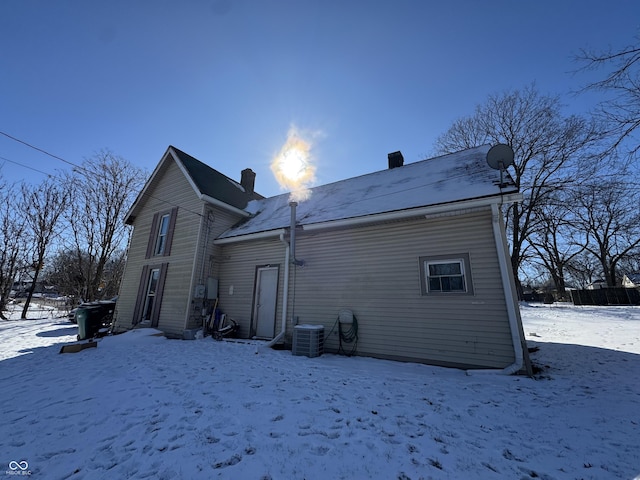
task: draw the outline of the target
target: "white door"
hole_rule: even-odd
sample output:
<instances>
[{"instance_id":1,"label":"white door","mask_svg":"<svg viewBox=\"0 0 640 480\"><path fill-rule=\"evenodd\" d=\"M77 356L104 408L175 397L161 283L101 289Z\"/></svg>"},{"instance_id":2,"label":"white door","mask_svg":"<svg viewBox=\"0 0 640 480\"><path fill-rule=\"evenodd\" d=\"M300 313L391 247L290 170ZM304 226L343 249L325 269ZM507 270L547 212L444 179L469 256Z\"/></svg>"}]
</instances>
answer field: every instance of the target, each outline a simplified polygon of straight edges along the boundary
<instances>
[{"instance_id":1,"label":"white door","mask_svg":"<svg viewBox=\"0 0 640 480\"><path fill-rule=\"evenodd\" d=\"M259 338L270 339L274 338L277 298L278 276L278 267L260 267L257 269L256 288L254 298L254 322L255 336Z\"/></svg>"}]
</instances>

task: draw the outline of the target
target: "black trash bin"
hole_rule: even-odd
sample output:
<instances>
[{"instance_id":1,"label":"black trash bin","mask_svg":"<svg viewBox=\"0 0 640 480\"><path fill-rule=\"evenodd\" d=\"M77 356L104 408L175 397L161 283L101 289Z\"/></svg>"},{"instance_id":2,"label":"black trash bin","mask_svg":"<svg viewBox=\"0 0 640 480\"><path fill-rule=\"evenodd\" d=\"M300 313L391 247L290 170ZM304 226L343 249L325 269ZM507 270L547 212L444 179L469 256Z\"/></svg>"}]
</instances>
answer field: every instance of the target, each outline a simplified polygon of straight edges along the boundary
<instances>
[{"instance_id":1,"label":"black trash bin","mask_svg":"<svg viewBox=\"0 0 640 480\"><path fill-rule=\"evenodd\" d=\"M77 340L84 340L94 338L98 333L102 325L103 312L101 308L94 306L86 306L84 307L80 307L76 310L75 317L77 321L78 331Z\"/></svg>"}]
</instances>

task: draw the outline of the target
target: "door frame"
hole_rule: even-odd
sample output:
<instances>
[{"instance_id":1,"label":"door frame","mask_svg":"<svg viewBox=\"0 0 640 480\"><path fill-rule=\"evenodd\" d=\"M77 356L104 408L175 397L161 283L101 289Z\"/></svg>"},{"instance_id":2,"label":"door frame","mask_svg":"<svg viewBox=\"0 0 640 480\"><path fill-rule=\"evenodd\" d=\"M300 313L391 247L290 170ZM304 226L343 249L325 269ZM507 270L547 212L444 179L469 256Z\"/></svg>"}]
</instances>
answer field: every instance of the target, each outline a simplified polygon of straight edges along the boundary
<instances>
[{"instance_id":1,"label":"door frame","mask_svg":"<svg viewBox=\"0 0 640 480\"><path fill-rule=\"evenodd\" d=\"M280 264L266 264L264 265L258 265L255 267L254 282L254 289L252 301L252 310L251 317L250 336L252 337L256 336L257 332L258 312L258 298L262 272L276 270L276 279L274 293L273 327L273 331L270 336L271 340L275 335L279 289L279 282L280 278L279 276Z\"/></svg>"}]
</instances>

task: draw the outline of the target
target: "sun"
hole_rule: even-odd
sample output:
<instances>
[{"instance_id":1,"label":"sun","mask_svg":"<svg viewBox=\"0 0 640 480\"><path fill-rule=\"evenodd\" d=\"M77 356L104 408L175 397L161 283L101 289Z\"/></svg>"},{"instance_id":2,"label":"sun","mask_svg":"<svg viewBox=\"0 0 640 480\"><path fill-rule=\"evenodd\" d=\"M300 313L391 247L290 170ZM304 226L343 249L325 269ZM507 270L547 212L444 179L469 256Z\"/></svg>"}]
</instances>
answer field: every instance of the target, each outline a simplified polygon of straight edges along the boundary
<instances>
[{"instance_id":1,"label":"sun","mask_svg":"<svg viewBox=\"0 0 640 480\"><path fill-rule=\"evenodd\" d=\"M309 162L308 153L296 146L292 146L281 154L278 160L278 168L286 178L293 182L299 181L304 175Z\"/></svg>"},{"instance_id":2,"label":"sun","mask_svg":"<svg viewBox=\"0 0 640 480\"><path fill-rule=\"evenodd\" d=\"M307 192L310 184L314 181L315 175L315 168L312 161L311 154L311 144L301 137L296 128L291 128L288 134L287 140L278 153L273 159L271 165L271 169L276 179L282 188L290 191L296 195Z\"/></svg>"}]
</instances>

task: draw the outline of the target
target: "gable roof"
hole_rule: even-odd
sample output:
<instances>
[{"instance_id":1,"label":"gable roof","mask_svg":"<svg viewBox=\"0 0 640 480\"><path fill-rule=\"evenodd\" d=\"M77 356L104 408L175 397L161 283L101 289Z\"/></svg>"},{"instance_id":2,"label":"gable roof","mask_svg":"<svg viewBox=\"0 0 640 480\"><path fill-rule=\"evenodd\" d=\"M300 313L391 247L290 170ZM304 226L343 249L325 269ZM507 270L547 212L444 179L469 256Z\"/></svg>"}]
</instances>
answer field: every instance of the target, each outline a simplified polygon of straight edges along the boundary
<instances>
[{"instance_id":1,"label":"gable roof","mask_svg":"<svg viewBox=\"0 0 640 480\"><path fill-rule=\"evenodd\" d=\"M490 144L401 166L312 188L308 199L300 202L297 208L297 224L308 228L322 224L359 221L374 221L382 215L397 212L405 212L409 215L423 214L417 209L446 205L448 209L463 208L462 202L477 199L492 199L488 203L517 201L521 198L510 176L505 171L504 176L505 185L499 186L500 173L487 165L486 157ZM247 207L254 215L223 233L218 239L227 239L287 228L290 223L289 193L252 202Z\"/></svg>"},{"instance_id":2,"label":"gable roof","mask_svg":"<svg viewBox=\"0 0 640 480\"><path fill-rule=\"evenodd\" d=\"M247 193L241 184L228 177L202 162L180 150L170 145L157 166L136 199L126 217L126 223L130 224L134 219L151 187L169 161L175 161L192 187L197 196L202 200L235 211L246 216L244 210L250 201L265 198L257 193Z\"/></svg>"},{"instance_id":3,"label":"gable roof","mask_svg":"<svg viewBox=\"0 0 640 480\"><path fill-rule=\"evenodd\" d=\"M198 191L203 195L216 199L239 209L244 209L249 201L262 198L262 196L256 193L251 194L245 191L244 187L239 183L221 173L202 162L174 147L170 147L184 167Z\"/></svg>"},{"instance_id":4,"label":"gable roof","mask_svg":"<svg viewBox=\"0 0 640 480\"><path fill-rule=\"evenodd\" d=\"M640 273L630 273L625 275L629 281L636 285L640 284Z\"/></svg>"}]
</instances>

